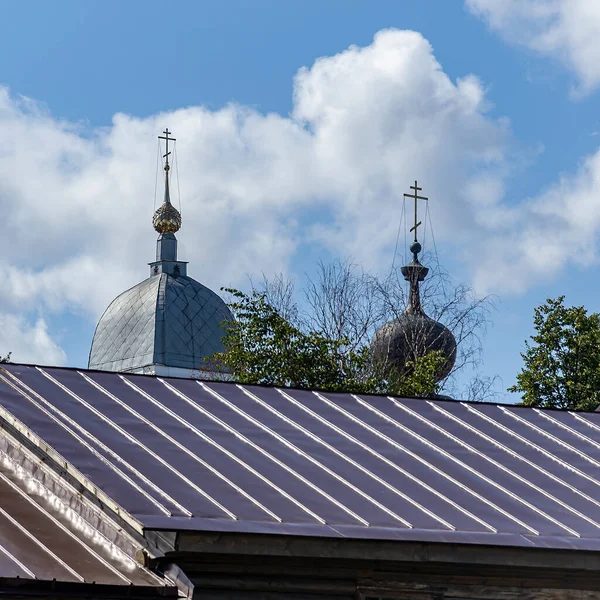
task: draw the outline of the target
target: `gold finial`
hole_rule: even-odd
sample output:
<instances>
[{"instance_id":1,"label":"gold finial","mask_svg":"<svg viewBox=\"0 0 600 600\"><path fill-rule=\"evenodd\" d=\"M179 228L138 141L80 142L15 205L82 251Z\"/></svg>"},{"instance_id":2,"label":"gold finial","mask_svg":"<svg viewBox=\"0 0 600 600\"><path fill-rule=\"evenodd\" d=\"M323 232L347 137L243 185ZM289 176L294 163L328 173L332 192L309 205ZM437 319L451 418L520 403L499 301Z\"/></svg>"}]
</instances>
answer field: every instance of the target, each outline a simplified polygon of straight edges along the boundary
<instances>
[{"instance_id":1,"label":"gold finial","mask_svg":"<svg viewBox=\"0 0 600 600\"><path fill-rule=\"evenodd\" d=\"M153 217L153 224L154 228L158 233L165 234L173 234L179 230L182 222L180 212L170 203L169 180L169 172L170 168L169 163L169 141L176 141L175 138L169 137L170 132L167 127L164 132L165 136L157 136L166 141L166 152L163 156L165 159L165 189L164 202L156 211Z\"/></svg>"},{"instance_id":2,"label":"gold finial","mask_svg":"<svg viewBox=\"0 0 600 600\"><path fill-rule=\"evenodd\" d=\"M156 211L153 217L153 226L156 231L162 234L175 233L181 228L181 216L178 210L169 203L164 202Z\"/></svg>"}]
</instances>

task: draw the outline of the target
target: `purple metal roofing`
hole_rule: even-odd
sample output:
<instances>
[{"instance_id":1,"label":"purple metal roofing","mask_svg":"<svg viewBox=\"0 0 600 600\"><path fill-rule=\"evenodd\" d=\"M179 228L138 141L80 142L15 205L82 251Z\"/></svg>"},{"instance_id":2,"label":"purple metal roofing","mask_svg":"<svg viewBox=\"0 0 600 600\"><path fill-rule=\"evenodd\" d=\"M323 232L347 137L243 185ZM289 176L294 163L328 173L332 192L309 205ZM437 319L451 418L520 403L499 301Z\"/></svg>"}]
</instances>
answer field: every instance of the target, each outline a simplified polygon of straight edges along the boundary
<instances>
[{"instance_id":1,"label":"purple metal roofing","mask_svg":"<svg viewBox=\"0 0 600 600\"><path fill-rule=\"evenodd\" d=\"M70 527L55 514L56 505L52 507L40 496L33 495L21 486L19 480L12 480L5 472L0 472L0 576L5 577L17 577L29 579L51 580L128 586L132 584L156 587L164 587L164 581L142 568L131 558L120 552L107 540L100 540L100 534L95 531L93 537L88 534L94 529L88 525L88 530L77 531Z\"/></svg>"},{"instance_id":2,"label":"purple metal roofing","mask_svg":"<svg viewBox=\"0 0 600 600\"><path fill-rule=\"evenodd\" d=\"M73 489L70 502L58 495L49 480L43 465L37 465L35 476L28 469L29 459L17 450L13 440L6 443L9 435L4 432L0 449L0 577L79 583L93 583L127 587L133 585L154 588L164 588L166 582L141 566L114 541L97 528L98 520L103 518L103 513L93 507L83 515L76 510L83 502ZM97 518L89 520L90 514Z\"/></svg>"},{"instance_id":3,"label":"purple metal roofing","mask_svg":"<svg viewBox=\"0 0 600 600\"><path fill-rule=\"evenodd\" d=\"M316 392L9 364L0 371L0 417L20 429L41 447L50 446L88 486L113 501L120 512L145 529L251 532L373 539L385 539L598 550L600 546L600 414L564 412L453 401L405 399Z\"/></svg>"}]
</instances>

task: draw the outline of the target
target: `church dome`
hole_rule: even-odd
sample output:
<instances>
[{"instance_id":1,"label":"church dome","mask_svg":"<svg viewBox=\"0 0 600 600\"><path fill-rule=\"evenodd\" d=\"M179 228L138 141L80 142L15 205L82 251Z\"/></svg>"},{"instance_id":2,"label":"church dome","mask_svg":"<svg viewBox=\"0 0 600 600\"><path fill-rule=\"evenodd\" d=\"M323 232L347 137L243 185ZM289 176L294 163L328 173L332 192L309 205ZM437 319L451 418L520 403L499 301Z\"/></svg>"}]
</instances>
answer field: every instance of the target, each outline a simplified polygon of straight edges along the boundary
<instances>
[{"instance_id":1,"label":"church dome","mask_svg":"<svg viewBox=\"0 0 600 600\"><path fill-rule=\"evenodd\" d=\"M164 202L154 215L153 224L159 234L156 250L156 260L150 264L150 277L120 295L111 302L98 323L92 343L89 359L89 368L110 371L130 371L193 377L206 372L220 370L220 366L210 359L215 353L223 351L224 322L233 320L226 304L218 295L202 284L187 276L187 263L177 259L177 240L174 234L181 227L181 214L171 205L169 187L169 142L174 140L166 129L166 149Z\"/></svg>"},{"instance_id":2,"label":"church dome","mask_svg":"<svg viewBox=\"0 0 600 600\"><path fill-rule=\"evenodd\" d=\"M374 360L386 370L391 368L402 374L409 374L411 370L406 367L408 361L413 362L433 351L441 351L446 360L443 366L435 376L438 381L448 376L454 365L456 358L456 342L453 335L448 328L423 313L417 314L404 312L400 317L385 324L376 332L371 346Z\"/></svg>"},{"instance_id":3,"label":"church dome","mask_svg":"<svg viewBox=\"0 0 600 600\"><path fill-rule=\"evenodd\" d=\"M406 364L410 362L414 363L433 351L440 351L445 361L435 374L436 381L441 381L449 375L455 363L457 350L456 339L448 328L426 315L421 306L419 285L427 276L429 269L419 262L418 256L422 248L417 239L417 229L421 223L417 217L417 199L428 199L417 195L421 189L415 180L415 185L410 187L415 193L404 195L415 200L415 223L411 231L415 231L415 237L410 249L414 259L400 270L410 286L409 299L405 312L399 317L385 324L375 332L371 345L371 354L375 366L386 374L396 373L401 376L412 374L412 367Z\"/></svg>"},{"instance_id":4,"label":"church dome","mask_svg":"<svg viewBox=\"0 0 600 600\"><path fill-rule=\"evenodd\" d=\"M112 371L132 371L155 365L195 370L215 370L207 359L217 352L222 352L223 322L232 319L231 313L222 299L208 288L190 277L161 273L145 280L118 296L108 307L98 323L93 339L88 368Z\"/></svg>"},{"instance_id":5,"label":"church dome","mask_svg":"<svg viewBox=\"0 0 600 600\"><path fill-rule=\"evenodd\" d=\"M181 228L181 216L178 210L171 204L163 203L156 211L153 217L153 225L155 230L160 233L175 233Z\"/></svg>"},{"instance_id":6,"label":"church dome","mask_svg":"<svg viewBox=\"0 0 600 600\"><path fill-rule=\"evenodd\" d=\"M169 167L168 163L165 167L166 176L165 179L165 199L161 206L156 210L153 216L153 226L156 231L161 234L175 234L181 227L182 221L180 212L171 204L169 194L169 187L168 177Z\"/></svg>"}]
</instances>

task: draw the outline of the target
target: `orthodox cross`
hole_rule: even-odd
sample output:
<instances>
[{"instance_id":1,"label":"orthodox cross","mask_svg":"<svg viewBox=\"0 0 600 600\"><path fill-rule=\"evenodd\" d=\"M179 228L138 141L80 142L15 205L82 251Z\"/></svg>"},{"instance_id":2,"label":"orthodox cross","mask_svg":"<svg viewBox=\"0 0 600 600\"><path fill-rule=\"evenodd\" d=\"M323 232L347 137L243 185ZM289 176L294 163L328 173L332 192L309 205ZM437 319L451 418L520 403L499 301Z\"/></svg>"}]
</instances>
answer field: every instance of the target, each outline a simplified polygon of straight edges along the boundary
<instances>
[{"instance_id":1,"label":"orthodox cross","mask_svg":"<svg viewBox=\"0 0 600 600\"><path fill-rule=\"evenodd\" d=\"M176 139L171 137L172 138L169 138L169 134L173 133L171 132L166 128L167 129L163 132L166 136L159 136L158 135L159 139L163 139L166 140L166 154L162 156L164 157L162 158L166 158L166 165L167 171L169 166L169 161L168 156L170 155L169 148L169 141L176 141Z\"/></svg>"},{"instance_id":2,"label":"orthodox cross","mask_svg":"<svg viewBox=\"0 0 600 600\"><path fill-rule=\"evenodd\" d=\"M428 197L421 196L417 193L423 189L418 186L416 179L414 186L410 186L410 189L414 190L414 193L404 193L404 197L410 198L414 199L414 226L410 230L412 233L414 230L414 242L417 242L417 228L423 223L420 221L418 221L418 206L417 202L419 199L427 201Z\"/></svg>"}]
</instances>

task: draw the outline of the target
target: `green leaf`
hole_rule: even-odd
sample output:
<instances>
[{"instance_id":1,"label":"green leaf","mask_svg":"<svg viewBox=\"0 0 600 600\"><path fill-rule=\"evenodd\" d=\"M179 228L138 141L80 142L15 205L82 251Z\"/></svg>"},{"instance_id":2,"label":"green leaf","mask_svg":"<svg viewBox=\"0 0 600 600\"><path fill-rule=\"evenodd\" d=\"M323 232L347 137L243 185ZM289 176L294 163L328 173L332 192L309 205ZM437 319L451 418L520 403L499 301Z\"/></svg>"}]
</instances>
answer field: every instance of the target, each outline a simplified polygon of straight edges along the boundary
<instances>
[{"instance_id":1,"label":"green leaf","mask_svg":"<svg viewBox=\"0 0 600 600\"><path fill-rule=\"evenodd\" d=\"M227 289L232 298L229 304L235 320L224 323L226 333L223 340L225 351L212 356L213 363L236 382L247 384L261 384L285 387L293 387L357 393L378 393L403 396L429 396L438 391L435 374L445 362L441 352L433 352L409 365L410 374L396 377L379 373L372 364L370 350L366 345L353 351L350 339L332 340L315 331L301 329L282 317L268 302L265 294L257 291L247 294L235 289Z\"/></svg>"},{"instance_id":2,"label":"green leaf","mask_svg":"<svg viewBox=\"0 0 600 600\"><path fill-rule=\"evenodd\" d=\"M600 315L594 313L588 314L584 307L564 307L564 295L554 299L547 299L544 304L534 309L534 324L535 332L525 344L526 348L521 355L523 359L523 368L516 378L516 384L510 387L507 391L522 393L522 405L546 408L556 408L574 410L595 410L600 403Z\"/></svg>"}]
</instances>

